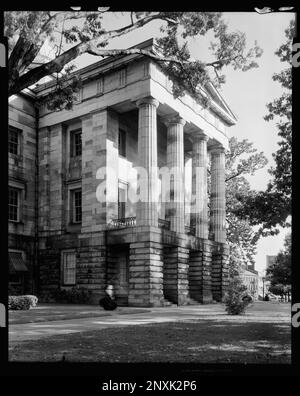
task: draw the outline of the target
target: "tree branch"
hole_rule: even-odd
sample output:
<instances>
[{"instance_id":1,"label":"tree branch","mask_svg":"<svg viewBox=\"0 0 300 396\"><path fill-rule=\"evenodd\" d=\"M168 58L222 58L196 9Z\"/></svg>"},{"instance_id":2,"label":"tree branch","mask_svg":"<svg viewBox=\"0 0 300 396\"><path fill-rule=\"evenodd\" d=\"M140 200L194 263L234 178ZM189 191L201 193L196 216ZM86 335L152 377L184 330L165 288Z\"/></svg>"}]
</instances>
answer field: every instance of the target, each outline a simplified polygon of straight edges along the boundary
<instances>
[{"instance_id":1,"label":"tree branch","mask_svg":"<svg viewBox=\"0 0 300 396\"><path fill-rule=\"evenodd\" d=\"M59 72L63 69L64 66L84 53L100 56L111 56L135 54L139 54L147 56L156 60L171 62L184 63L188 63L188 61L182 61L175 58L169 57L164 58L157 55L148 50L136 49L126 49L104 50L98 48L91 42L81 43L73 47L53 60L29 71L23 75L13 84L9 88L9 96L10 96L35 83L44 77L52 73Z\"/></svg>"},{"instance_id":2,"label":"tree branch","mask_svg":"<svg viewBox=\"0 0 300 396\"><path fill-rule=\"evenodd\" d=\"M178 24L179 23L167 17L165 17L163 12L161 12L156 14L152 15L145 16L144 18L138 20L131 24L126 26L119 29L108 31L102 34L101 37L102 40L105 41L109 39L115 38L128 33L145 25L154 20L160 19L174 24Z\"/></svg>"},{"instance_id":3,"label":"tree branch","mask_svg":"<svg viewBox=\"0 0 300 396\"><path fill-rule=\"evenodd\" d=\"M100 38L102 43L110 39L118 37L143 26L154 20L159 19L171 22L172 23L178 23L165 16L163 12L146 16L143 18L134 22L134 23L121 28L103 33L94 39L87 42L81 42L65 52L53 60L27 72L19 77L20 73L14 76L12 72L9 84L9 96L17 93L35 83L50 73L61 71L65 65L76 58L80 55L86 52L100 56L108 56L110 53L102 53L98 48L100 45ZM144 50L137 50L133 53L140 53L158 60L182 63L182 62L174 58L165 58L165 59ZM51 16L51 21L61 16L62 17L66 16L66 13L59 12ZM73 12L67 13L68 18L78 18L82 16ZM13 63L14 55L10 60L11 66L10 70L14 70ZM121 54L120 50L116 50L115 55ZM49 23L50 19L46 22Z\"/></svg>"},{"instance_id":4,"label":"tree branch","mask_svg":"<svg viewBox=\"0 0 300 396\"><path fill-rule=\"evenodd\" d=\"M241 170L241 171L225 179L225 182L227 182L232 179L242 174L243 172L243 170Z\"/></svg>"},{"instance_id":5,"label":"tree branch","mask_svg":"<svg viewBox=\"0 0 300 396\"><path fill-rule=\"evenodd\" d=\"M89 47L86 52L92 55L101 56L114 56L123 55L140 54L151 58L156 60L170 62L174 62L180 64L184 64L191 63L188 61L180 60L176 58L172 57L163 57L155 54L149 50L144 50L136 48L130 49L114 49L108 50L104 49L100 49L93 45L89 45Z\"/></svg>"}]
</instances>

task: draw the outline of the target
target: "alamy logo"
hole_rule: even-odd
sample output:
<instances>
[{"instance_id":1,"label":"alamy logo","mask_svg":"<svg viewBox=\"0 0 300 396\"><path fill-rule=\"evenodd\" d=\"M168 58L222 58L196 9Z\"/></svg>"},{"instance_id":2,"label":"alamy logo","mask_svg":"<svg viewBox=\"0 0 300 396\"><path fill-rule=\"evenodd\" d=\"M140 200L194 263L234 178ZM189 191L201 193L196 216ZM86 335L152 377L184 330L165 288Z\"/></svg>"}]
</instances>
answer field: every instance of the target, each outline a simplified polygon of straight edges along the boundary
<instances>
[{"instance_id":1,"label":"alamy logo","mask_svg":"<svg viewBox=\"0 0 300 396\"><path fill-rule=\"evenodd\" d=\"M300 327L300 303L296 303L292 305L292 311L294 314L292 316L292 326L296 328Z\"/></svg>"},{"instance_id":2,"label":"alamy logo","mask_svg":"<svg viewBox=\"0 0 300 396\"><path fill-rule=\"evenodd\" d=\"M185 204L184 203L187 198L191 203L191 212L196 211L204 204L202 199L199 203L199 191L200 187L195 191L191 190L190 192L186 191L184 184L184 173L183 169L176 167L169 168L167 167L150 167L148 170L142 167L134 167L128 170L127 177L128 187L126 197L119 197L117 188L111 188L107 189L107 185L114 186L118 186L118 175L115 169L110 167L102 167L97 170L96 179L102 180L97 187L96 192L96 197L99 202L107 202L111 203L124 202L132 202L130 203L144 202L160 203L174 202ZM203 182L205 175L206 169L202 167L195 167L193 171L193 184L196 186L203 186Z\"/></svg>"},{"instance_id":3,"label":"alamy logo","mask_svg":"<svg viewBox=\"0 0 300 396\"><path fill-rule=\"evenodd\" d=\"M5 304L0 303L0 327L6 327L6 309L4 305Z\"/></svg>"},{"instance_id":4,"label":"alamy logo","mask_svg":"<svg viewBox=\"0 0 300 396\"><path fill-rule=\"evenodd\" d=\"M294 43L292 49L293 47L293 52L297 52L293 55L292 60L292 66L295 67L299 67L300 65L300 43Z\"/></svg>"},{"instance_id":5,"label":"alamy logo","mask_svg":"<svg viewBox=\"0 0 300 396\"><path fill-rule=\"evenodd\" d=\"M0 67L6 67L6 48L4 44L2 43L0 43Z\"/></svg>"}]
</instances>

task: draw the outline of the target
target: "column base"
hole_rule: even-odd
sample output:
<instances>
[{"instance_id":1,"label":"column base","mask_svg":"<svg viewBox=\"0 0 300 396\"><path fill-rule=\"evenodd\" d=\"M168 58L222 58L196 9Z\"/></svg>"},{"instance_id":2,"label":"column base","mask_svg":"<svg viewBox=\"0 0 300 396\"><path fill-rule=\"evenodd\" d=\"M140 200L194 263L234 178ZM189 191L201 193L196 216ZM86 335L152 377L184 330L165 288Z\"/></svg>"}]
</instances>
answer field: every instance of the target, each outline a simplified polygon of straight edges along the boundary
<instances>
[{"instance_id":1,"label":"column base","mask_svg":"<svg viewBox=\"0 0 300 396\"><path fill-rule=\"evenodd\" d=\"M195 300L200 303L208 304L213 302L212 285L211 278L211 254L210 245L205 245L204 243L202 251L190 251L189 272L189 284L190 294L191 298Z\"/></svg>"},{"instance_id":2,"label":"column base","mask_svg":"<svg viewBox=\"0 0 300 396\"><path fill-rule=\"evenodd\" d=\"M187 305L190 301L188 283L188 268L189 250L183 247L179 246L173 246L169 247L165 247L164 250L163 283L164 298L174 304L181 305Z\"/></svg>"},{"instance_id":3,"label":"column base","mask_svg":"<svg viewBox=\"0 0 300 396\"><path fill-rule=\"evenodd\" d=\"M165 302L163 294L163 268L162 247L160 243L156 242L144 241L146 242L136 242L130 244L129 269L129 285L128 306L142 306L146 307L163 306L164 302Z\"/></svg>"},{"instance_id":4,"label":"column base","mask_svg":"<svg viewBox=\"0 0 300 396\"><path fill-rule=\"evenodd\" d=\"M222 302L228 289L229 281L229 271L228 267L229 249L228 245L223 243L219 243L215 242L214 251L212 255L212 289L213 299L218 302Z\"/></svg>"}]
</instances>

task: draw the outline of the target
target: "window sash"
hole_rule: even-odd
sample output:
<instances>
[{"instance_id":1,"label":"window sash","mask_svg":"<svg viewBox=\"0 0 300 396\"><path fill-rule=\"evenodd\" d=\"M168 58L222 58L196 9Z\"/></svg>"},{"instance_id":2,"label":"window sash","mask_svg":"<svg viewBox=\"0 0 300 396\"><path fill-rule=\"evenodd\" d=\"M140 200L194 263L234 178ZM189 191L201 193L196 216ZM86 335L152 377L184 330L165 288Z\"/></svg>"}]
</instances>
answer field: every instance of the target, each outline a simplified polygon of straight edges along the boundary
<instances>
[{"instance_id":1,"label":"window sash","mask_svg":"<svg viewBox=\"0 0 300 396\"><path fill-rule=\"evenodd\" d=\"M66 285L75 285L76 283L76 253L74 252L64 252L63 255L63 284Z\"/></svg>"},{"instance_id":2,"label":"window sash","mask_svg":"<svg viewBox=\"0 0 300 396\"><path fill-rule=\"evenodd\" d=\"M9 129L8 138L8 149L9 153L16 155L20 154L19 153L19 134L20 132L10 127Z\"/></svg>"},{"instance_id":3,"label":"window sash","mask_svg":"<svg viewBox=\"0 0 300 396\"><path fill-rule=\"evenodd\" d=\"M75 131L71 131L70 135L71 143L71 157L77 157L82 155L82 132L81 130L77 130Z\"/></svg>"},{"instance_id":4,"label":"window sash","mask_svg":"<svg viewBox=\"0 0 300 396\"><path fill-rule=\"evenodd\" d=\"M118 192L118 219L125 218L126 214L126 208L127 196L128 184L123 183L119 183Z\"/></svg>"},{"instance_id":5,"label":"window sash","mask_svg":"<svg viewBox=\"0 0 300 396\"><path fill-rule=\"evenodd\" d=\"M119 130L118 144L119 146L119 155L126 157L126 132L124 130L120 129Z\"/></svg>"},{"instance_id":6,"label":"window sash","mask_svg":"<svg viewBox=\"0 0 300 396\"><path fill-rule=\"evenodd\" d=\"M82 220L82 194L81 190L73 190L72 192L71 190L72 198L72 222L75 223L80 223Z\"/></svg>"},{"instance_id":7,"label":"window sash","mask_svg":"<svg viewBox=\"0 0 300 396\"><path fill-rule=\"evenodd\" d=\"M19 221L19 207L20 201L19 203L20 192L18 189L11 187L9 187L9 191L8 208L8 217L9 221Z\"/></svg>"}]
</instances>

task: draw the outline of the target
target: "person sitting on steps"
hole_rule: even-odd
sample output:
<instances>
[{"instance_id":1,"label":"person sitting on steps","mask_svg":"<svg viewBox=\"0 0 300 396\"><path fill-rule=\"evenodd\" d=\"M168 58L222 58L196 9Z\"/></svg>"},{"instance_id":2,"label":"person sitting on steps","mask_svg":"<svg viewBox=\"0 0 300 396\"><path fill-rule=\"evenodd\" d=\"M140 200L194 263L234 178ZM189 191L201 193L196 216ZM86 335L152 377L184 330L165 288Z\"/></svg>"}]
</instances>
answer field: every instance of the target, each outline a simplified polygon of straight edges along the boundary
<instances>
[{"instance_id":1,"label":"person sitting on steps","mask_svg":"<svg viewBox=\"0 0 300 396\"><path fill-rule=\"evenodd\" d=\"M99 300L99 305L105 309L106 310L115 310L117 307L117 303L115 302L114 295L113 286L112 284L108 284L105 290L105 297Z\"/></svg>"}]
</instances>

